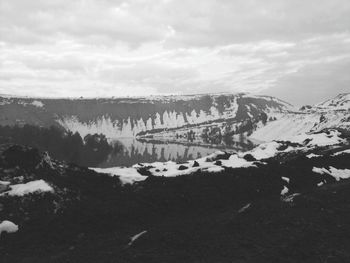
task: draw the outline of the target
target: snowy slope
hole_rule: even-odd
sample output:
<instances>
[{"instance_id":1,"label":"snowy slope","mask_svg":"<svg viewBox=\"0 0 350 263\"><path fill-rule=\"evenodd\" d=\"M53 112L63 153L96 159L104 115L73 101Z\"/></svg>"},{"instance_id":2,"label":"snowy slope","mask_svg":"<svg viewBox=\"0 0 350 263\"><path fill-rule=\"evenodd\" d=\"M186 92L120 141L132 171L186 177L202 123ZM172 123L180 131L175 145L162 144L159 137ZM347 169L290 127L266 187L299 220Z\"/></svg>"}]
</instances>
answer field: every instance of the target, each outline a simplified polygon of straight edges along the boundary
<instances>
[{"instance_id":1,"label":"snowy slope","mask_svg":"<svg viewBox=\"0 0 350 263\"><path fill-rule=\"evenodd\" d=\"M339 95L332 99L330 99L316 105L314 105L318 108L324 109L339 110L350 110L350 93L342 93L344 94L339 94Z\"/></svg>"},{"instance_id":2,"label":"snowy slope","mask_svg":"<svg viewBox=\"0 0 350 263\"><path fill-rule=\"evenodd\" d=\"M268 141L276 139L285 139L293 136L311 132L320 131L327 128L340 128L348 130L350 129L350 94L340 94L334 98L314 106L306 110L292 111L284 114L275 121L269 122L265 126L261 125L250 137L265 141Z\"/></svg>"}]
</instances>

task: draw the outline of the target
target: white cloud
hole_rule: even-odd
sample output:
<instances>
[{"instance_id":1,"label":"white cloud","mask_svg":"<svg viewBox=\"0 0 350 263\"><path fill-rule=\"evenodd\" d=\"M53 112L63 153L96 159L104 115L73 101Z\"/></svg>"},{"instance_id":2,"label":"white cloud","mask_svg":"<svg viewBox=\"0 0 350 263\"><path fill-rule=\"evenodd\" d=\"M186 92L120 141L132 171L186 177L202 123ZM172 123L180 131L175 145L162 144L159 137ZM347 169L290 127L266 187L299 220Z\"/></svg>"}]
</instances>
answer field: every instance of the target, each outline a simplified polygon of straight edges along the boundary
<instances>
[{"instance_id":1,"label":"white cloud","mask_svg":"<svg viewBox=\"0 0 350 263\"><path fill-rule=\"evenodd\" d=\"M298 85L305 89L311 78L322 78L317 73L322 64L322 71L330 69L329 78L344 81L336 85L346 86L348 80L341 77L348 65L342 62L350 57L350 3L346 0L319 0L299 1L289 0L245 1L241 0L163 1L131 0L127 1L97 0L70 1L66 0L2 0L0 6L0 93L9 93L22 95L69 96L110 96L225 91L235 91L267 92L277 94L292 86L294 77L298 79ZM314 67L316 74L306 75L301 72L313 72ZM334 88L330 80L328 90Z\"/></svg>"}]
</instances>

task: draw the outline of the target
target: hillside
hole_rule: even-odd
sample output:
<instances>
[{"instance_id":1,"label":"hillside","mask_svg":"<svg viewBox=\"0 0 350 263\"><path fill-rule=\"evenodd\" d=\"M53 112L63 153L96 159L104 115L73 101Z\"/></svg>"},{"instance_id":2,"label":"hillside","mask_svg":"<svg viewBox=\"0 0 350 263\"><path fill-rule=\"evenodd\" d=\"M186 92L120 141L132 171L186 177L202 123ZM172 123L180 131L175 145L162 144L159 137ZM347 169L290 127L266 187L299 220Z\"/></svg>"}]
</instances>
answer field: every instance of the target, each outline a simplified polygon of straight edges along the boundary
<instances>
[{"instance_id":1,"label":"hillside","mask_svg":"<svg viewBox=\"0 0 350 263\"><path fill-rule=\"evenodd\" d=\"M203 159L180 164L165 163L139 164L133 168L138 174L137 180L120 171L111 171L115 176L98 173L88 169L54 160L48 155L31 148L13 145L3 145L0 150L0 261L5 262L147 262L237 262L316 262L323 261L346 262L350 260L349 224L350 172L350 139L347 134L336 130L328 130L318 133L294 137L292 141L277 141L263 144L249 152L240 154L218 153Z\"/></svg>"},{"instance_id":2,"label":"hillside","mask_svg":"<svg viewBox=\"0 0 350 263\"><path fill-rule=\"evenodd\" d=\"M350 93L345 94L340 94L334 98L312 106L304 106L298 111L290 111L283 114L276 121L269 122L265 125L260 124L250 137L266 141L277 139L288 139L292 136L299 135L304 133L320 131L326 128L339 128L347 130L350 130Z\"/></svg>"},{"instance_id":3,"label":"hillside","mask_svg":"<svg viewBox=\"0 0 350 263\"><path fill-rule=\"evenodd\" d=\"M47 127L53 125L59 125L73 132L79 132L82 137L88 134L103 133L109 138L128 137L133 137L150 133L169 132L183 129L184 134L190 129L197 129L197 135L201 133L203 129L210 127L218 127L224 132L235 132L242 126L249 125L248 120L253 121L264 119L274 118L276 114L282 113L292 106L275 98L264 96L255 96L244 94L212 94L210 95L167 96L136 98L84 99L44 99L5 97L0 97L0 125L29 124Z\"/></svg>"}]
</instances>

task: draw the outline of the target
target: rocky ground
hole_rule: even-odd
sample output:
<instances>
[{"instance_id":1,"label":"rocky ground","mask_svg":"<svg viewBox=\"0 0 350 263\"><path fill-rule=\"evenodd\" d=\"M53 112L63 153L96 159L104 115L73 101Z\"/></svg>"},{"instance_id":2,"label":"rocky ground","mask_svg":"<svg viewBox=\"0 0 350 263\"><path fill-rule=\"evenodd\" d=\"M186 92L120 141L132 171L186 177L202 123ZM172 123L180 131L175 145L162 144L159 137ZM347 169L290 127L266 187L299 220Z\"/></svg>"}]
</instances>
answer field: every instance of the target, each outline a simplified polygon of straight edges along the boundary
<instances>
[{"instance_id":1,"label":"rocky ground","mask_svg":"<svg viewBox=\"0 0 350 263\"><path fill-rule=\"evenodd\" d=\"M204 160L191 161L187 163L171 165L178 173L167 176L169 170L161 172L158 164L152 165L141 164L133 168L144 179L126 183L122 176L112 176L95 172L86 168L53 160L49 155L38 150L17 145L2 145L0 159L0 222L9 221L19 229L0 227L0 262L251 262L350 262L350 166L350 137L345 131L325 131L320 135L315 134L308 138L298 138L293 141L280 141L260 146L256 149L241 155L220 153ZM234 161L243 165L233 165Z\"/></svg>"}]
</instances>

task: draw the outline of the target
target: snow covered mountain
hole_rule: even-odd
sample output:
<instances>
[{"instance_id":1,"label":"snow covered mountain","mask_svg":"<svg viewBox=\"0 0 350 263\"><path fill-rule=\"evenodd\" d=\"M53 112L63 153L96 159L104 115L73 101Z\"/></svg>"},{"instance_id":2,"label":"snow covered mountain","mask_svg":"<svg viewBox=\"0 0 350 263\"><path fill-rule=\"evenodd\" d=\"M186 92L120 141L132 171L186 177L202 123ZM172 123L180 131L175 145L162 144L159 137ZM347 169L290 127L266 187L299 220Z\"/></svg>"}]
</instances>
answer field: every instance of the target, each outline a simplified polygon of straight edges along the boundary
<instances>
[{"instance_id":1,"label":"snow covered mountain","mask_svg":"<svg viewBox=\"0 0 350 263\"><path fill-rule=\"evenodd\" d=\"M164 133L161 136L173 136L176 129L181 133L186 133L190 130L195 130L198 136L205 129L217 127L224 133L234 133L246 126L250 129L251 123L260 120L265 122L269 119L274 119L278 115L291 108L290 104L275 98L266 96L254 96L246 94L211 94L209 95L167 96L159 96L136 98L62 99L46 99L20 98L4 96L0 98L0 125L29 124L44 126L59 125L70 131L79 132L82 137L88 134L103 133L109 138L128 137L135 137L141 135Z\"/></svg>"},{"instance_id":2,"label":"snow covered mountain","mask_svg":"<svg viewBox=\"0 0 350 263\"><path fill-rule=\"evenodd\" d=\"M280 139L288 139L293 136L311 132L316 132L328 128L338 128L348 130L350 130L350 93L340 94L334 98L312 106L303 106L299 111L289 111L284 113L276 121L269 122L265 125L259 124L256 130L252 133L251 138L256 138L265 141Z\"/></svg>"},{"instance_id":3,"label":"snow covered mountain","mask_svg":"<svg viewBox=\"0 0 350 263\"><path fill-rule=\"evenodd\" d=\"M232 135L246 133L251 134L250 138L262 141L269 141L275 139L287 139L292 136L314 131L320 131L326 128L350 129L350 93L340 94L334 98L313 106L305 106L298 110L294 109L291 105L276 98L265 96L255 96L242 93L238 94L221 94L174 96L157 96L134 98L67 99L48 99L20 98L5 96L0 97L0 125L31 124L47 127L53 125L60 126L73 132L77 132L83 137L88 134L101 133L112 139L123 137L130 137L150 136L154 138L204 137Z\"/></svg>"}]
</instances>

